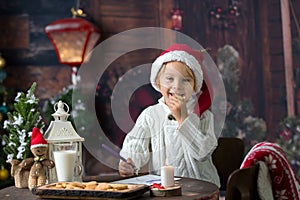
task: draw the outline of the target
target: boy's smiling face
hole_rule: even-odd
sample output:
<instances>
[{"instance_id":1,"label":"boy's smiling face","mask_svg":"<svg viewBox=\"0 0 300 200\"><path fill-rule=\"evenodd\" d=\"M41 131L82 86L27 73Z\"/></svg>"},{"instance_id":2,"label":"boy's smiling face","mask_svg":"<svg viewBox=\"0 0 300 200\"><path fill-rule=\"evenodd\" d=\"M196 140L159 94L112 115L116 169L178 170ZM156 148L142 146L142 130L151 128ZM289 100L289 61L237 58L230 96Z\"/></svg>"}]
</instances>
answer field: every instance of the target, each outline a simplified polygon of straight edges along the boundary
<instances>
[{"instance_id":1,"label":"boy's smiling face","mask_svg":"<svg viewBox=\"0 0 300 200\"><path fill-rule=\"evenodd\" d=\"M159 88L162 95L164 96L165 102L168 106L169 99L175 97L179 99L180 100L185 101L189 100L189 99L195 91L195 79L193 73L189 69L184 63L175 61L176 62L170 62L165 64L162 68L157 78Z\"/></svg>"}]
</instances>

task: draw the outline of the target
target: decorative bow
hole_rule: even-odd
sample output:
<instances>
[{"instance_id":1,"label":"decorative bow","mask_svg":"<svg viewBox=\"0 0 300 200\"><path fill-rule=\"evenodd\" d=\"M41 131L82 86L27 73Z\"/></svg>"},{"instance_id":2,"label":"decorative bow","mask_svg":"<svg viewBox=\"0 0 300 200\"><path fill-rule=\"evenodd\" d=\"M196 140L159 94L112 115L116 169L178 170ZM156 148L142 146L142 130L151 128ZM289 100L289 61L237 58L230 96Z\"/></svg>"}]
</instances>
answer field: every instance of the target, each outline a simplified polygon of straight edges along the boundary
<instances>
[{"instance_id":1,"label":"decorative bow","mask_svg":"<svg viewBox=\"0 0 300 200\"><path fill-rule=\"evenodd\" d=\"M34 161L39 162L37 161L42 161L46 159L46 156L36 156L34 159Z\"/></svg>"},{"instance_id":2,"label":"decorative bow","mask_svg":"<svg viewBox=\"0 0 300 200\"><path fill-rule=\"evenodd\" d=\"M166 188L159 183L153 183L150 188L153 189L155 188L160 189L164 189Z\"/></svg>"}]
</instances>

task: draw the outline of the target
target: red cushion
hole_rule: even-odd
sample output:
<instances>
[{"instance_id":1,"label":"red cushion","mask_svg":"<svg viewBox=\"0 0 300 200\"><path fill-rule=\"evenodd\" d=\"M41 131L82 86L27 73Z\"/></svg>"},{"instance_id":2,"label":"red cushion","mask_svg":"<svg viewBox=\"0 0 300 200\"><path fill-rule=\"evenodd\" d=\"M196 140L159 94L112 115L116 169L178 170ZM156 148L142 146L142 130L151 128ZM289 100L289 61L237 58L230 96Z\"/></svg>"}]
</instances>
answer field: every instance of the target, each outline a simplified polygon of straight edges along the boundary
<instances>
[{"instance_id":1,"label":"red cushion","mask_svg":"<svg viewBox=\"0 0 300 200\"><path fill-rule=\"evenodd\" d=\"M256 162L261 161L265 162L269 169L270 174L271 178L272 184L273 195L275 199L288 199L299 200L299 191L297 191L297 187L299 188L300 183L299 179L290 165L290 164L282 149L276 144L267 142L262 142L255 145L249 152L246 156L240 168L245 168L255 164Z\"/></svg>"}]
</instances>

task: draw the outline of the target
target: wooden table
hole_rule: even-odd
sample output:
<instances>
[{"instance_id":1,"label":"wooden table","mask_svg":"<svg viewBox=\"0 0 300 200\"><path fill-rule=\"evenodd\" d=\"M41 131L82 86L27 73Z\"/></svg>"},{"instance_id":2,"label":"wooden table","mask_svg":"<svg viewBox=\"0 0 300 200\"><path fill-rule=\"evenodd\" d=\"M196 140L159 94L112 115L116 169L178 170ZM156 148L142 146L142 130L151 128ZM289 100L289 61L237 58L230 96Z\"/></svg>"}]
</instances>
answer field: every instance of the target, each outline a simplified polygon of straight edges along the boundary
<instances>
[{"instance_id":1,"label":"wooden table","mask_svg":"<svg viewBox=\"0 0 300 200\"><path fill-rule=\"evenodd\" d=\"M151 199L155 200L162 199L187 200L191 199L196 200L194 199L201 200L215 200L219 199L219 190L217 186L211 183L195 179L187 178L181 178L179 182L182 184L182 196L164 197L152 197L150 196L150 192L146 192L144 195L136 199ZM17 200L21 199L26 200L36 200L41 199L39 196L33 195L29 189L24 189L16 188L15 186L11 186L0 190L0 199L3 200ZM94 177L94 178L83 179L86 180L92 180L103 181L103 178L99 179ZM116 180L116 177L110 179L106 177L104 181L112 180Z\"/></svg>"}]
</instances>

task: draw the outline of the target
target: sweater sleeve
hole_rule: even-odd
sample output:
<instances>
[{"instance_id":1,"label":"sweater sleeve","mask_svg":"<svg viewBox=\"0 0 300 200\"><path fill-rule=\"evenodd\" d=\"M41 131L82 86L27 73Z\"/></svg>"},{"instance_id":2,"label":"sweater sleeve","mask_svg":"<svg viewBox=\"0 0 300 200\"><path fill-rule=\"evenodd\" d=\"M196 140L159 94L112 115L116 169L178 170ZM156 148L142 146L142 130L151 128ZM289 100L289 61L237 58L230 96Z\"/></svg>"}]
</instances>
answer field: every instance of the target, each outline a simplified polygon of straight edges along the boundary
<instances>
[{"instance_id":1,"label":"sweater sleeve","mask_svg":"<svg viewBox=\"0 0 300 200\"><path fill-rule=\"evenodd\" d=\"M122 156L125 158L129 158L130 157L133 161L136 167L139 169L145 165L149 160L149 150L150 134L150 130L148 125L146 124L149 124L149 120L151 120L146 114L142 112L140 116L138 118L135 125L131 131L126 135L120 154Z\"/></svg>"},{"instance_id":2,"label":"sweater sleeve","mask_svg":"<svg viewBox=\"0 0 300 200\"><path fill-rule=\"evenodd\" d=\"M182 140L182 144L187 151L191 154L191 156L197 160L203 160L210 156L217 145L217 139L214 133L213 116L210 111L205 111L202 115L200 119L197 114L191 113L178 129L177 131Z\"/></svg>"}]
</instances>

